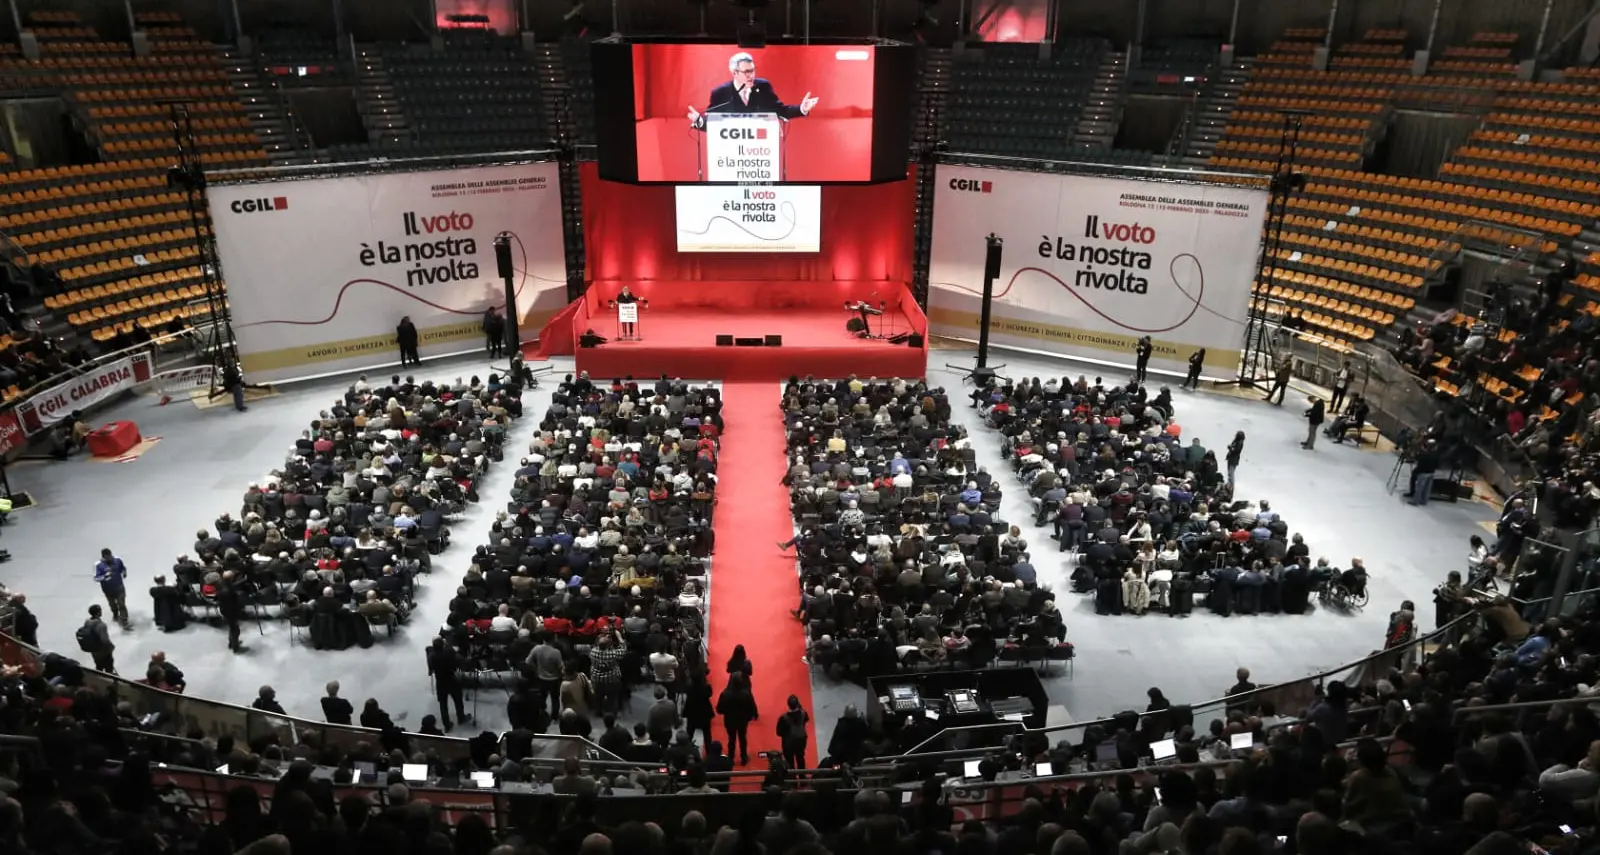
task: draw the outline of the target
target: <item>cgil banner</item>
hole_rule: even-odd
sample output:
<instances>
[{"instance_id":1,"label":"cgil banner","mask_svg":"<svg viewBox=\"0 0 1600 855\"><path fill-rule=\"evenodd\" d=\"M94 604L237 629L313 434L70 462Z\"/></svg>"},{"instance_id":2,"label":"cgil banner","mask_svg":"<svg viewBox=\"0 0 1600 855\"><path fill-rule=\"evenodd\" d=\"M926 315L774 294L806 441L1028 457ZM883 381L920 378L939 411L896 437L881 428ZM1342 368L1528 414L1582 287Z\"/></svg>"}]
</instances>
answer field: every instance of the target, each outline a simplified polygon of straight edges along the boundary
<instances>
[{"instance_id":1,"label":"cgil banner","mask_svg":"<svg viewBox=\"0 0 1600 855\"><path fill-rule=\"evenodd\" d=\"M821 215L821 188L817 186L792 185L730 186L704 185L681 185L675 188L677 246L678 252L812 253L820 251Z\"/></svg>"},{"instance_id":2,"label":"cgil banner","mask_svg":"<svg viewBox=\"0 0 1600 855\"><path fill-rule=\"evenodd\" d=\"M1003 241L1001 272L994 285L989 339L992 343L1131 366L1135 344L1142 335L1152 338L1151 369L1183 374L1193 352L1205 348L1203 377L1233 377L1237 370L1268 199L1265 189L1130 179L1033 173L966 166L939 166L936 180L929 306L930 329L934 334L972 340L978 336L987 237L991 232Z\"/></svg>"},{"instance_id":3,"label":"cgil banner","mask_svg":"<svg viewBox=\"0 0 1600 855\"><path fill-rule=\"evenodd\" d=\"M99 367L31 396L17 406L16 412L24 430L31 436L65 419L74 412L109 399L149 380L153 373L149 352L139 352Z\"/></svg>"},{"instance_id":4,"label":"cgil banner","mask_svg":"<svg viewBox=\"0 0 1600 855\"><path fill-rule=\"evenodd\" d=\"M395 328L408 316L418 331L418 353L426 358L482 348L481 316L489 306L504 308L504 289L492 244L497 233L509 232L522 340L534 339L546 321L567 303L557 164L531 163L487 167L210 186L207 192L243 370L249 383L289 380L395 364L399 357Z\"/></svg>"}]
</instances>

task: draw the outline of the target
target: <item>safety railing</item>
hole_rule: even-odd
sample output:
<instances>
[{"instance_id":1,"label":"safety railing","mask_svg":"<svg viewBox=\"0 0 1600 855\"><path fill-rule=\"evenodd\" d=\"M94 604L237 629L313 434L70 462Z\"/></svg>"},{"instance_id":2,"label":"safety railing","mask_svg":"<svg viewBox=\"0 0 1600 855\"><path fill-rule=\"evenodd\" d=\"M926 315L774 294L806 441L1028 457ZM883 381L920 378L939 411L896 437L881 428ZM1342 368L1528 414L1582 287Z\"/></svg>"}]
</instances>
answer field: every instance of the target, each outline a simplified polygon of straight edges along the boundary
<instances>
[{"instance_id":1,"label":"safety railing","mask_svg":"<svg viewBox=\"0 0 1600 855\"><path fill-rule=\"evenodd\" d=\"M1419 659L1429 649L1455 645L1481 622L1477 612L1469 612L1434 630L1407 643L1376 652L1348 664L1295 680L1189 705L1196 721L1205 714L1234 707L1251 707L1267 701L1282 715L1295 715L1309 707L1326 681L1341 680L1350 686L1366 686ZM1042 737L1052 744L1090 727L1116 725L1116 719L1104 718L1036 729L1028 729L1012 722L947 728L904 753L918 760L953 760L981 757L1016 737ZM1525 618L1528 614L1541 615L1540 608L1553 602L1551 597L1514 601ZM1567 594L1568 599L1600 596L1600 586ZM1171 710L1137 714L1140 720L1153 715L1170 716ZM868 758L867 763L884 762L894 758L883 756Z\"/></svg>"},{"instance_id":2,"label":"safety railing","mask_svg":"<svg viewBox=\"0 0 1600 855\"><path fill-rule=\"evenodd\" d=\"M152 377L162 372L191 363L199 353L199 328L190 327L178 332L159 335L147 341L100 355L85 363L71 367L32 384L0 409L0 453L11 457L21 452L25 442L8 442L6 431L17 430L30 440L44 434L50 425L33 426L31 420L20 418L18 413L40 395L53 392L71 381L129 358L142 357L149 367ZM115 400L117 395L97 402L79 406L86 412Z\"/></svg>"}]
</instances>

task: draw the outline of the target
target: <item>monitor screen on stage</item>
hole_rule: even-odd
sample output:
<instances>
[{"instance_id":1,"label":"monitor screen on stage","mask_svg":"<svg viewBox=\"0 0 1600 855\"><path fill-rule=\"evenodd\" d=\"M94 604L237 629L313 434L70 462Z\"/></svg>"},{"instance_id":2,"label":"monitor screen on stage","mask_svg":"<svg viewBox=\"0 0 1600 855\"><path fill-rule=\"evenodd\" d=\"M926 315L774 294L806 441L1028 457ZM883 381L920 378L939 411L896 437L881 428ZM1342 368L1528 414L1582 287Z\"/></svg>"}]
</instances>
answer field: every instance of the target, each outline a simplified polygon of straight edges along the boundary
<instances>
[{"instance_id":1,"label":"monitor screen on stage","mask_svg":"<svg viewBox=\"0 0 1600 855\"><path fill-rule=\"evenodd\" d=\"M776 185L754 186L712 186L691 184L675 187L677 251L682 252L784 253L815 253L821 250L821 187L815 186Z\"/></svg>"},{"instance_id":2,"label":"monitor screen on stage","mask_svg":"<svg viewBox=\"0 0 1600 855\"><path fill-rule=\"evenodd\" d=\"M613 43L594 46L597 144L602 178L639 183L800 184L867 183L905 178L912 88L912 56L909 47L866 44L773 45L747 49L727 44Z\"/></svg>"}]
</instances>

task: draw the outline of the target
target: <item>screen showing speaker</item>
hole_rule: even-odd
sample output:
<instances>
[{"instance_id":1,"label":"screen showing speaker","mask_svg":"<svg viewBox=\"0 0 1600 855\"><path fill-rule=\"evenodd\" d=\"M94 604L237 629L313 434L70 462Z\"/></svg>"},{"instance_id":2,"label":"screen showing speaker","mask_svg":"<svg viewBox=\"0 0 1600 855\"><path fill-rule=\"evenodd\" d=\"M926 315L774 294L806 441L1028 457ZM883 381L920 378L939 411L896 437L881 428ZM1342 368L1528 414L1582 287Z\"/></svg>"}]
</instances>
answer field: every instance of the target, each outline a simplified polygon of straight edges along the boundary
<instances>
[{"instance_id":1,"label":"screen showing speaker","mask_svg":"<svg viewBox=\"0 0 1600 855\"><path fill-rule=\"evenodd\" d=\"M814 253L820 251L821 221L821 187L815 186L776 185L732 186L679 185L675 190L677 248L679 252L784 253Z\"/></svg>"},{"instance_id":2,"label":"screen showing speaker","mask_svg":"<svg viewBox=\"0 0 1600 855\"><path fill-rule=\"evenodd\" d=\"M593 45L597 141L602 179L645 183L871 183L905 178L915 54L909 46L894 44L833 44L777 45L750 49L715 43L604 42Z\"/></svg>"}]
</instances>

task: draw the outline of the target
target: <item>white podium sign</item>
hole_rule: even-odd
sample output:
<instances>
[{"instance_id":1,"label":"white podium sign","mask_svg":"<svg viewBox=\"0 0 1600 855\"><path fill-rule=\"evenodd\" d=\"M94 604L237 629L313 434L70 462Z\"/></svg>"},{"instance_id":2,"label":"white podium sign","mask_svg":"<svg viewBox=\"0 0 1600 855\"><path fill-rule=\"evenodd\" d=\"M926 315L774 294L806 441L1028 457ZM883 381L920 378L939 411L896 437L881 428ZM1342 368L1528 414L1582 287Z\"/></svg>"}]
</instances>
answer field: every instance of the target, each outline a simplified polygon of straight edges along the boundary
<instances>
[{"instance_id":1,"label":"white podium sign","mask_svg":"<svg viewBox=\"0 0 1600 855\"><path fill-rule=\"evenodd\" d=\"M638 322L638 303L622 303L618 305L618 319L620 323L629 324Z\"/></svg>"},{"instance_id":2,"label":"white podium sign","mask_svg":"<svg viewBox=\"0 0 1600 855\"><path fill-rule=\"evenodd\" d=\"M775 183L783 180L781 150L783 121L774 113L712 113L706 114L707 154L706 180L716 182L761 183Z\"/></svg>"}]
</instances>

